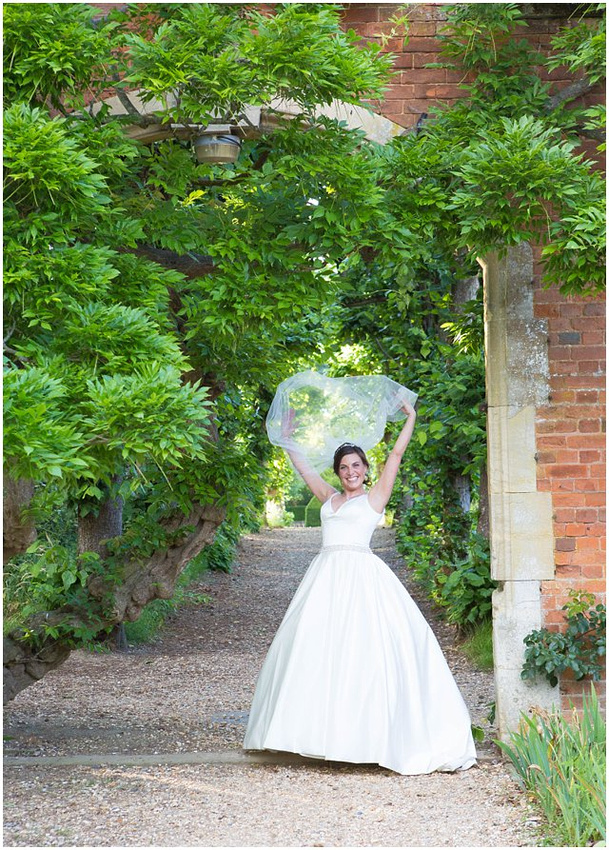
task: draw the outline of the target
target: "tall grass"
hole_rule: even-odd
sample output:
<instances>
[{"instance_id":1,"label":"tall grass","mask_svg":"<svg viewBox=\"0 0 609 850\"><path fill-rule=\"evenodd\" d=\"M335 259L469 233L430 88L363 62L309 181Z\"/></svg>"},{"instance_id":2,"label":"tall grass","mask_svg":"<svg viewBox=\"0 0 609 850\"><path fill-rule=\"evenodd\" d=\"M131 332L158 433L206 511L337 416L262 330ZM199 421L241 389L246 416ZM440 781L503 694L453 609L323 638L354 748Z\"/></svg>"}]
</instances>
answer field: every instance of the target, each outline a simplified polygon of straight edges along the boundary
<instances>
[{"instance_id":1,"label":"tall grass","mask_svg":"<svg viewBox=\"0 0 609 850\"><path fill-rule=\"evenodd\" d=\"M494 666L493 656L492 629L492 620L485 620L476 624L471 633L462 645L462 649L465 655L481 670L492 670Z\"/></svg>"},{"instance_id":2,"label":"tall grass","mask_svg":"<svg viewBox=\"0 0 609 850\"><path fill-rule=\"evenodd\" d=\"M606 842L606 814L605 799L606 777L606 725L601 715L595 689L591 686L590 697L584 696L582 712L577 712L572 705L573 718L570 723L558 713L536 713L532 718L523 715L519 731L510 735L510 744L497 742L512 762L520 782L542 809L548 823L547 844L554 846L584 847L595 842Z\"/></svg>"}]
</instances>

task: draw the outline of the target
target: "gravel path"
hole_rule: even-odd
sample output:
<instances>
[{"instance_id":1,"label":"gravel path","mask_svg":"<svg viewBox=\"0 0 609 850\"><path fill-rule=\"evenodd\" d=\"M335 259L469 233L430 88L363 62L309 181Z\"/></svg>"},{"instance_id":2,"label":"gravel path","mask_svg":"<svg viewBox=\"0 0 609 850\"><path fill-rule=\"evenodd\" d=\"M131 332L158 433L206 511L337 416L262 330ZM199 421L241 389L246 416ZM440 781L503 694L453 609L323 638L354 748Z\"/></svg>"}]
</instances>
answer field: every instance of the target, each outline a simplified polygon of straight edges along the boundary
<instances>
[{"instance_id":1,"label":"gravel path","mask_svg":"<svg viewBox=\"0 0 609 850\"><path fill-rule=\"evenodd\" d=\"M206 574L195 590L212 598L208 604L184 608L153 645L123 653L100 654L77 652L58 670L22 693L5 710L5 846L253 846L452 846L491 847L534 846L535 820L492 743L479 746L479 766L463 773L405 777L379 767L329 763L289 756L245 757L240 748L257 674L280 620L306 568L320 544L320 529L271 529L244 538L233 574ZM484 726L489 741L495 733L485 718L493 698L493 675L474 670L454 645L453 629L440 622L411 584L396 552L391 529L378 529L372 546L408 587L436 632L476 725Z\"/></svg>"}]
</instances>

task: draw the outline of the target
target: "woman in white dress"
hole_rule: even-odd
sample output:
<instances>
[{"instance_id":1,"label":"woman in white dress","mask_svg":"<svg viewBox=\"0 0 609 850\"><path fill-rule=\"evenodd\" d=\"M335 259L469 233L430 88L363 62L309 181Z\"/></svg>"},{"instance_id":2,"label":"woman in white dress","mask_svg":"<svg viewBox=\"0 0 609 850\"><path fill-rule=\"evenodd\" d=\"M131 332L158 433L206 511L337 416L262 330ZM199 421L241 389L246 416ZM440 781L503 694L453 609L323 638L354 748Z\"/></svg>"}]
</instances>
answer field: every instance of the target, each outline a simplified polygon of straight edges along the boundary
<instances>
[{"instance_id":1,"label":"woman in white dress","mask_svg":"<svg viewBox=\"0 0 609 850\"><path fill-rule=\"evenodd\" d=\"M374 763L406 775L465 769L475 764L476 755L468 711L431 629L399 579L369 548L370 539L389 500L403 454L411 438L417 416L412 405L405 403L402 408L408 417L376 484L365 490L368 462L360 447L344 443L334 454L334 468L342 487L341 493L329 484L295 451L287 452L313 494L321 501L322 548L307 570L272 643L258 679L244 742L246 750L288 751L319 759L357 763Z\"/></svg>"}]
</instances>

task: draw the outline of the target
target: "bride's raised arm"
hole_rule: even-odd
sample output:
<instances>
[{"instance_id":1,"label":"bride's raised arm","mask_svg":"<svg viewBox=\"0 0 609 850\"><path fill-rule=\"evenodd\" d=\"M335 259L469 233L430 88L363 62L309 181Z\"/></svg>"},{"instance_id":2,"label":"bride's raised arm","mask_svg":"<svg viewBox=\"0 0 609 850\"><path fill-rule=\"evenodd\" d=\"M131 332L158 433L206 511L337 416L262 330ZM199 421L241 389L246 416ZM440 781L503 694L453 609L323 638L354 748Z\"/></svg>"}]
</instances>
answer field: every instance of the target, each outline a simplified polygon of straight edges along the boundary
<instances>
[{"instance_id":1,"label":"bride's raised arm","mask_svg":"<svg viewBox=\"0 0 609 850\"><path fill-rule=\"evenodd\" d=\"M302 478L309 489L319 500L322 504L329 499L331 495L337 492L335 488L328 484L310 464L307 460L303 453L299 451L295 444L290 444L290 439L295 429L294 423L295 411L291 408L287 415L282 422L282 436L285 440L284 447L290 458L295 468Z\"/></svg>"},{"instance_id":2,"label":"bride's raised arm","mask_svg":"<svg viewBox=\"0 0 609 850\"><path fill-rule=\"evenodd\" d=\"M388 456L382 473L377 483L371 487L368 498L371 506L380 513L386 506L391 495L401 461L412 436L416 419L416 413L414 407L407 402L401 407L408 417L396 442Z\"/></svg>"}]
</instances>

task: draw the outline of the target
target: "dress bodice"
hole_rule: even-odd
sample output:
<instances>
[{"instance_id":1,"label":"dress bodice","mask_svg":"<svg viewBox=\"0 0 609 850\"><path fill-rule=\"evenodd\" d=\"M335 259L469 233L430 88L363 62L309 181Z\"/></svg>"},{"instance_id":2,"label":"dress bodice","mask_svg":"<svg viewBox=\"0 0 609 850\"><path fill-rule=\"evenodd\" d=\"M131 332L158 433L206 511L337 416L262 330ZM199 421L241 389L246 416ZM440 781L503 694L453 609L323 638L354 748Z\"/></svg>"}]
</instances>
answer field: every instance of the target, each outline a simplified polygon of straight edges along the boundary
<instances>
[{"instance_id":1,"label":"dress bodice","mask_svg":"<svg viewBox=\"0 0 609 850\"><path fill-rule=\"evenodd\" d=\"M385 513L379 513L370 506L367 492L365 494L347 500L335 511L332 506L332 497L322 505L321 513L323 547L330 546L343 545L368 547L372 534Z\"/></svg>"}]
</instances>

